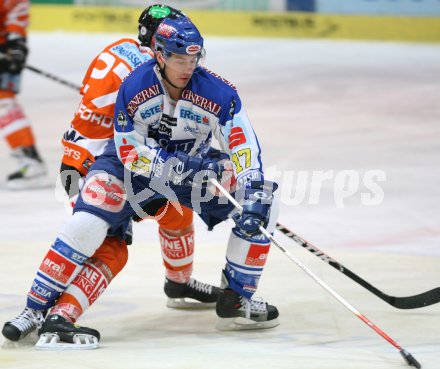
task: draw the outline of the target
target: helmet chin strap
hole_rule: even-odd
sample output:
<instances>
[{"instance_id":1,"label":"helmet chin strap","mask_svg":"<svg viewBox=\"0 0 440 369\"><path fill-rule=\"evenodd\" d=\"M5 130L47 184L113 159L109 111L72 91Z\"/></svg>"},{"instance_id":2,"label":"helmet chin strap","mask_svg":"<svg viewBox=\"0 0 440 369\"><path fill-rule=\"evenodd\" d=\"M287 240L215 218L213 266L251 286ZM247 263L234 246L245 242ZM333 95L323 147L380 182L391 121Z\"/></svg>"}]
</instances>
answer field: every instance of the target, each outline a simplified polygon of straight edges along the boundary
<instances>
[{"instance_id":1,"label":"helmet chin strap","mask_svg":"<svg viewBox=\"0 0 440 369\"><path fill-rule=\"evenodd\" d=\"M166 70L165 72L166 67L166 63L164 63L164 67L162 68L161 68L159 63L159 70L162 77L168 83L173 87L181 90L181 88L177 86L170 81L166 75Z\"/></svg>"}]
</instances>

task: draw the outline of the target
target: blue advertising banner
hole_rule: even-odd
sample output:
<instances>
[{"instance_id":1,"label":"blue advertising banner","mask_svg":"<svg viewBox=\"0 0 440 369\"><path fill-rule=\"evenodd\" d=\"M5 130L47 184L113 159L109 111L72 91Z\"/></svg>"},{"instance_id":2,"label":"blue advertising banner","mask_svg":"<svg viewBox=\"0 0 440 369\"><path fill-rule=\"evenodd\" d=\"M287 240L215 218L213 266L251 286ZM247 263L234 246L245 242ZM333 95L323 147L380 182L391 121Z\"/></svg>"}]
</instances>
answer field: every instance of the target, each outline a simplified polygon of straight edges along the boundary
<instances>
[{"instance_id":1,"label":"blue advertising banner","mask_svg":"<svg viewBox=\"0 0 440 369\"><path fill-rule=\"evenodd\" d=\"M378 15L394 15L417 16L440 16L440 0L341 0L315 0L316 4L316 11L320 13L347 14Z\"/></svg>"},{"instance_id":2,"label":"blue advertising banner","mask_svg":"<svg viewBox=\"0 0 440 369\"><path fill-rule=\"evenodd\" d=\"M287 9L288 11L309 12L314 12L315 10L315 0L287 0Z\"/></svg>"}]
</instances>

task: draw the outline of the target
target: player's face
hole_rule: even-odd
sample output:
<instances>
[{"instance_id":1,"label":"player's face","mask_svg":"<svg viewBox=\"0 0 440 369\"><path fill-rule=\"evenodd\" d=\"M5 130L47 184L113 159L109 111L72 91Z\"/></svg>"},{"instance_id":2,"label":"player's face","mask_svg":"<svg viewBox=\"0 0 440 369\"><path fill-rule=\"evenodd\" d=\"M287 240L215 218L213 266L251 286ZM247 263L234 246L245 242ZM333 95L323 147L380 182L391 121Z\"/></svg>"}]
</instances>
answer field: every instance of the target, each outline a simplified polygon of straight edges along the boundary
<instances>
[{"instance_id":1,"label":"player's face","mask_svg":"<svg viewBox=\"0 0 440 369\"><path fill-rule=\"evenodd\" d=\"M171 83L180 88L185 88L191 78L194 71L198 64L199 58L198 56L190 55L171 54L170 56L166 58L162 57L162 60L166 67L165 71L167 77Z\"/></svg>"}]
</instances>

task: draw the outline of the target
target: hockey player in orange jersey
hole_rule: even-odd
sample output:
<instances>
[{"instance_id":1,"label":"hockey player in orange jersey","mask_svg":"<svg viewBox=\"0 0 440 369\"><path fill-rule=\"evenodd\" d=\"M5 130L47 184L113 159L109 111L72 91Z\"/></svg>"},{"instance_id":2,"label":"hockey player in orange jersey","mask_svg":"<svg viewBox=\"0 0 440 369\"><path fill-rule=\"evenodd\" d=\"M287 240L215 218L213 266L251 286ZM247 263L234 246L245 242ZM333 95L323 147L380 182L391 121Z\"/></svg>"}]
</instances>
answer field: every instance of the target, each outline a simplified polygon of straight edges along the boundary
<instances>
[{"instance_id":1,"label":"hockey player in orange jersey","mask_svg":"<svg viewBox=\"0 0 440 369\"><path fill-rule=\"evenodd\" d=\"M139 42L128 38L124 38L107 46L92 62L83 80L83 84L80 91L83 96L70 128L63 136L64 153L60 170L62 181L70 198L74 202L78 192L78 184L97 156L101 155L107 143L113 136L113 111L119 87L123 79L134 69L154 56L149 46L153 35L161 21L167 17L185 17L180 11L163 5L153 5L144 10L139 19ZM148 205L144 212L157 220L163 260L166 271L164 290L168 297L167 306L175 308L214 308L219 291L217 287L192 279L194 241L193 210L161 199ZM55 304L50 311L47 318L55 317L54 325L64 329L76 321L79 317L103 292L112 280L124 267L128 258L127 241L130 237L125 234L108 235L95 253L86 262L76 278L64 288L51 291L52 286L42 286L44 291L49 291L50 298ZM5 337L13 341L18 341L44 322L44 317L41 312L27 308L18 317L5 324L2 332ZM43 302L46 297L34 295L35 301ZM63 335L65 341L71 339Z\"/></svg>"},{"instance_id":2,"label":"hockey player in orange jersey","mask_svg":"<svg viewBox=\"0 0 440 369\"><path fill-rule=\"evenodd\" d=\"M81 89L82 99L72 121L71 127L64 135L62 142L64 146L64 153L61 166L61 172L67 193L73 200L78 192L78 172L83 177L97 156L101 155L105 146L114 133L113 122L114 106L121 81L134 69L155 56L150 47L152 37L162 19L166 17L182 17L186 15L175 9L161 5L153 5L144 10L139 19L139 42L129 38L123 38L107 46L91 63L84 78ZM193 211L187 208L173 205L161 200L148 207L145 212L156 219L159 224L159 235L166 272L165 292L169 298L167 303L168 307L211 307L215 305L217 288L191 279L194 243ZM120 240L116 237L109 236L91 260L99 259L106 264L114 276L124 267L127 256L125 240ZM65 308L64 301L71 301L75 295L69 295L69 288L58 302L53 311ZM190 297L194 294L198 303L191 302L184 297ZM181 253L171 252L170 247L180 247ZM72 317L76 320L76 314Z\"/></svg>"},{"instance_id":3,"label":"hockey player in orange jersey","mask_svg":"<svg viewBox=\"0 0 440 369\"><path fill-rule=\"evenodd\" d=\"M28 119L16 99L16 94L20 91L21 73L25 63L28 51L26 44L26 29L28 25L29 0L1 0L0 5L0 135L4 137L13 151L13 155L19 161L17 170L8 176L7 183L8 188L17 190L22 189L44 187L49 184L45 167L35 147L35 139Z\"/></svg>"}]
</instances>

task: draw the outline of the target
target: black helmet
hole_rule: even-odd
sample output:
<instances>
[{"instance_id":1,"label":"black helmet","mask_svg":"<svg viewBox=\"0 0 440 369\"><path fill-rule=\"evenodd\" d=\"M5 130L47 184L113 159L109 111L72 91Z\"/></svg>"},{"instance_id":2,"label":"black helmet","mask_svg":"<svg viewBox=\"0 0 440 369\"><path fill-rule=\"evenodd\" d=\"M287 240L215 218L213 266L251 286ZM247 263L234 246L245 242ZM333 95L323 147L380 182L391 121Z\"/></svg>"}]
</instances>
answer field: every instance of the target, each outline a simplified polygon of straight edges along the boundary
<instances>
[{"instance_id":1,"label":"black helmet","mask_svg":"<svg viewBox=\"0 0 440 369\"><path fill-rule=\"evenodd\" d=\"M141 45L150 47L152 38L162 20L166 18L176 19L182 17L186 17L186 15L182 12L166 5L159 4L155 4L150 6L143 11L139 18L139 31L138 38L141 43Z\"/></svg>"}]
</instances>

